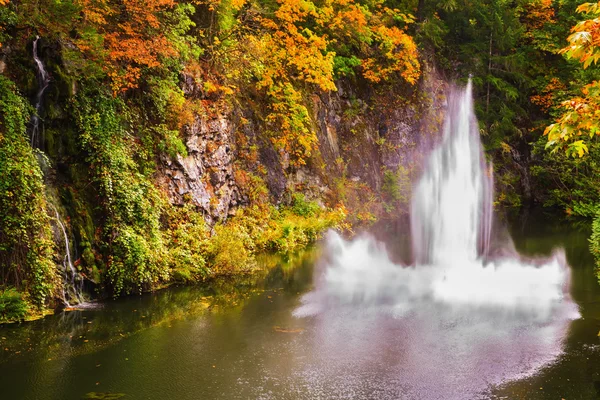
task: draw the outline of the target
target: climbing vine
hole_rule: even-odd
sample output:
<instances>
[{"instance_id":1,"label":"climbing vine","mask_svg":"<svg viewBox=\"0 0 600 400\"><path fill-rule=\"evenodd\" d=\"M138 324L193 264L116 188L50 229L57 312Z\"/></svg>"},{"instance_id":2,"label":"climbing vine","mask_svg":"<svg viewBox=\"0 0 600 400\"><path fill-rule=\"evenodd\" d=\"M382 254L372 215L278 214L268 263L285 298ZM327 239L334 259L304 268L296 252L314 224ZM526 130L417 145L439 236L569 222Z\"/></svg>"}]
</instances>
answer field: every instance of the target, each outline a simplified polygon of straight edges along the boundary
<instances>
[{"instance_id":1,"label":"climbing vine","mask_svg":"<svg viewBox=\"0 0 600 400\"><path fill-rule=\"evenodd\" d=\"M57 277L56 266L53 261L53 244L44 190L43 176L26 134L26 125L31 111L25 100L17 93L14 85L5 76L0 76L0 177L0 253L0 287L5 288L13 286L27 294L30 301L37 306L42 306L53 296L57 287Z\"/></svg>"}]
</instances>

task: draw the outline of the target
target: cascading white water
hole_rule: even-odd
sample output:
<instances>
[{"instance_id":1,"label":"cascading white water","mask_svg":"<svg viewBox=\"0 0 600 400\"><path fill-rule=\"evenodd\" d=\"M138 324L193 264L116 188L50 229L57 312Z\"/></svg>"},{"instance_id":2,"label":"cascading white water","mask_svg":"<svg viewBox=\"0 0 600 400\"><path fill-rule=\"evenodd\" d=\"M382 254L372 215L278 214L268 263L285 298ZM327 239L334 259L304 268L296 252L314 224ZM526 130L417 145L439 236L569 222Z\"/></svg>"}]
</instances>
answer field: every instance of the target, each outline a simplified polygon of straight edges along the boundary
<instances>
[{"instance_id":1,"label":"cascading white water","mask_svg":"<svg viewBox=\"0 0 600 400\"><path fill-rule=\"evenodd\" d=\"M67 307L74 303L79 304L84 304L83 289L83 279L73 265L69 240L65 227L57 208L53 206L55 213L55 217L64 245L65 253L63 261L63 276L62 293L63 301ZM31 146L40 149L42 145L41 141L40 126L40 114L42 110L43 99L44 93L48 87L50 81L50 77L42 61L39 57L38 48L40 37L37 36L33 43L33 59L35 63L38 83L38 89L34 101L35 112L31 119Z\"/></svg>"},{"instance_id":2,"label":"cascading white water","mask_svg":"<svg viewBox=\"0 0 600 400\"><path fill-rule=\"evenodd\" d=\"M485 162L472 103L472 85L470 80L465 90L453 90L449 97L448 112L444 127L443 142L432 153L423 175L414 191L411 208L411 218L413 249L416 262L421 264L438 263L448 259L463 260L474 260L479 256L487 252L491 229L491 216L493 183L490 165Z\"/></svg>"},{"instance_id":3,"label":"cascading white water","mask_svg":"<svg viewBox=\"0 0 600 400\"><path fill-rule=\"evenodd\" d=\"M499 252L504 258L491 258L488 254L492 215L492 167L485 161L475 120L470 81L466 88L451 92L441 143L432 152L423 174L414 191L411 210L411 226L415 264L408 266L393 263L382 245L367 234L348 242L332 231L327 238L328 256L320 268L315 289L303 297L302 305L293 312L296 317L319 316L314 346L335 347L337 352L330 357L353 353L355 349L372 347L373 335L387 338L380 356L386 358L391 351L399 355L397 373L387 377L385 382L395 382L405 398L450 399L481 398L480 393L492 385L530 373L557 358L562 350L562 342L570 322L580 315L568 292L569 270L563 250L558 250L548 259L525 260L513 251ZM352 368L359 376L378 362L367 358L364 365L354 359Z\"/></svg>"},{"instance_id":4,"label":"cascading white water","mask_svg":"<svg viewBox=\"0 0 600 400\"><path fill-rule=\"evenodd\" d=\"M72 261L69 239L64 225L57 209L53 206L55 213L55 219L62 234L62 238L64 242L65 252L62 265L63 265L63 274L62 295L63 301L68 308L73 304L82 304L86 301L83 296L83 279L82 277L75 268Z\"/></svg>"},{"instance_id":5,"label":"cascading white water","mask_svg":"<svg viewBox=\"0 0 600 400\"><path fill-rule=\"evenodd\" d=\"M40 141L40 115L42 108L43 95L49 84L50 78L48 73L45 68L43 63L39 57L38 52L38 43L41 37L37 36L33 43L33 58L36 65L37 78L38 82L38 89L36 93L34 108L35 106L35 112L31 119L31 146L35 148L39 148L41 144Z\"/></svg>"}]
</instances>

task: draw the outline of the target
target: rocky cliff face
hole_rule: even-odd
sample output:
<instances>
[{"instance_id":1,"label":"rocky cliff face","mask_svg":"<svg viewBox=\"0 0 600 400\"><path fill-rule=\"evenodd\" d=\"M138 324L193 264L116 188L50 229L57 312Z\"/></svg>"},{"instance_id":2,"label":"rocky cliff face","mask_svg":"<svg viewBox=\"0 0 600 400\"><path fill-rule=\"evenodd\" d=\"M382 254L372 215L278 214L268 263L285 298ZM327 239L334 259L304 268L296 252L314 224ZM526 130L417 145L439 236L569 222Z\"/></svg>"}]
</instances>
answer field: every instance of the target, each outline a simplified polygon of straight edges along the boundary
<instances>
[{"instance_id":1,"label":"rocky cliff face","mask_svg":"<svg viewBox=\"0 0 600 400\"><path fill-rule=\"evenodd\" d=\"M162 168L159 172L158 179L161 185L165 187L172 203L178 205L183 204L186 197L203 210L208 221L225 219L236 206L243 202L243 198L235 181L233 168L235 148L235 141L233 137L234 129L232 120L226 115L219 115L209 119L196 116L194 123L186 127L184 132L186 145L188 153L186 157L178 156L175 160L165 156L162 161Z\"/></svg>"},{"instance_id":2,"label":"rocky cliff face","mask_svg":"<svg viewBox=\"0 0 600 400\"><path fill-rule=\"evenodd\" d=\"M157 180L166 191L172 203L178 205L188 199L203 210L207 221L214 222L226 219L238 207L248 203L247 188L236 179L236 169L243 155L243 147L254 146L257 154L252 161L244 160L245 168L260 171L275 204L286 200L286 192L302 191L312 198L321 200L335 198L336 184L342 180L358 190L369 190L376 195L382 190L384 171L396 171L399 166L408 167L418 162L435 138L442 120L447 85L433 71L429 71L419 88L411 92L394 93L392 88L384 93L364 93L344 82L338 82L338 91L330 95L315 95L309 100L315 129L319 141L318 150L305 166L298 168L288 167L285 154L277 151L261 131L260 125L250 109L246 109L243 104L225 109L212 116L196 116L194 122L186 127L183 132L188 153L186 157L179 156L175 159L164 156ZM183 88L187 96L203 96L187 78ZM360 192L358 198L366 194Z\"/></svg>"}]
</instances>

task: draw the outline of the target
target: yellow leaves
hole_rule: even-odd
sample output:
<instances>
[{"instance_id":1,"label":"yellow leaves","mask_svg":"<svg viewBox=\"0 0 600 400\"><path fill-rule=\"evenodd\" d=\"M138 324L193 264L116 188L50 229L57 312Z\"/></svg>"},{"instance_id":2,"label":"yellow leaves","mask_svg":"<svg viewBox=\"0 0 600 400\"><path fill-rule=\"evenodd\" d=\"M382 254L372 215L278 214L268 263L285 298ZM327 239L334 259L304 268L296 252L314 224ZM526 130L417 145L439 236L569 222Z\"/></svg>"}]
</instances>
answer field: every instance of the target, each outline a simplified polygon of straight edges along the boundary
<instances>
[{"instance_id":1,"label":"yellow leaves","mask_svg":"<svg viewBox=\"0 0 600 400\"><path fill-rule=\"evenodd\" d=\"M588 153L588 146L581 140L572 141L577 137L584 136L593 137L600 134L600 83L596 81L584 87L584 93L587 97L576 97L562 103L562 106L565 110L556 123L549 126L545 129L544 134L548 136L548 143L545 147L566 148L566 153L574 157L577 156L581 157Z\"/></svg>"},{"instance_id":2,"label":"yellow leaves","mask_svg":"<svg viewBox=\"0 0 600 400\"><path fill-rule=\"evenodd\" d=\"M595 64L600 60L600 49L597 47L600 42L600 19L599 17L582 21L572 28L572 33L568 38L569 45L559 51L569 58L575 59L583 63L583 69L588 68L592 63ZM577 12L595 15L600 15L599 3L585 3L578 7Z\"/></svg>"},{"instance_id":3,"label":"yellow leaves","mask_svg":"<svg viewBox=\"0 0 600 400\"><path fill-rule=\"evenodd\" d=\"M317 17L316 6L311 1L303 0L278 0L280 7L275 13L275 18L285 24L293 24L305 21L310 16Z\"/></svg>"},{"instance_id":4,"label":"yellow leaves","mask_svg":"<svg viewBox=\"0 0 600 400\"><path fill-rule=\"evenodd\" d=\"M246 3L246 0L231 0L231 7L236 10L238 11L241 10Z\"/></svg>"},{"instance_id":5,"label":"yellow leaves","mask_svg":"<svg viewBox=\"0 0 600 400\"><path fill-rule=\"evenodd\" d=\"M581 158L585 154L589 153L588 147L587 146L582 140L578 140L573 143L569 146L568 154L570 153L574 158L576 154L577 155Z\"/></svg>"},{"instance_id":6,"label":"yellow leaves","mask_svg":"<svg viewBox=\"0 0 600 400\"><path fill-rule=\"evenodd\" d=\"M585 97L576 97L561 104L565 111L556 123L547 127L544 134L548 136L548 143L546 147L557 146L553 151L560 147L566 146L566 153L574 157L582 157L588 153L588 146L581 140L571 141L574 137L587 136L591 138L600 133L600 85L599 81L594 82L584 87L582 91ZM582 63L584 69L600 61L600 17L579 22L572 30L572 34L568 37L569 45L559 52L570 58L575 59ZM577 12L600 16L600 3L585 3L578 7Z\"/></svg>"},{"instance_id":7,"label":"yellow leaves","mask_svg":"<svg viewBox=\"0 0 600 400\"><path fill-rule=\"evenodd\" d=\"M577 12L579 13L594 14L598 14L599 12L599 4L597 3L584 3L577 7Z\"/></svg>"},{"instance_id":8,"label":"yellow leaves","mask_svg":"<svg viewBox=\"0 0 600 400\"><path fill-rule=\"evenodd\" d=\"M503 153L508 154L510 154L512 150L511 146L505 142L501 142L500 145Z\"/></svg>"},{"instance_id":9,"label":"yellow leaves","mask_svg":"<svg viewBox=\"0 0 600 400\"><path fill-rule=\"evenodd\" d=\"M266 13L253 19L259 23L261 30L251 32L241 39L249 56L242 59L247 62L252 75L257 78L256 87L269 98L269 111L266 121L272 134L272 141L279 149L290 154L292 164L301 165L311 154L317 140L301 89L306 85L325 91L335 91L334 68L335 51L341 47L351 53L352 59L349 69L361 66L364 77L373 82L380 82L399 77L411 84L415 84L420 76L417 46L411 37L402 29L398 27L398 23L407 24L414 21L414 17L394 9L386 8L379 2L365 4L356 0L322 0L318 2L307 0L276 0L278 6L271 15ZM240 1L240 8L245 3Z\"/></svg>"},{"instance_id":10,"label":"yellow leaves","mask_svg":"<svg viewBox=\"0 0 600 400\"><path fill-rule=\"evenodd\" d=\"M310 117L307 109L303 104L302 94L294 88L290 82L282 85L276 85L269 89L268 93L271 99L270 112L266 119L271 128L270 131L273 132L272 142L277 148L290 154L292 165L304 165L312 153L314 147L318 141L317 136L310 126Z\"/></svg>"},{"instance_id":11,"label":"yellow leaves","mask_svg":"<svg viewBox=\"0 0 600 400\"><path fill-rule=\"evenodd\" d=\"M380 26L375 29L374 35L382 54L378 54L378 58L369 58L363 61L363 76L367 79L376 83L387 79L394 73L399 73L409 83L414 85L417 81L420 75L420 64L418 60L418 56L417 47L411 37L397 27L392 27Z\"/></svg>"}]
</instances>

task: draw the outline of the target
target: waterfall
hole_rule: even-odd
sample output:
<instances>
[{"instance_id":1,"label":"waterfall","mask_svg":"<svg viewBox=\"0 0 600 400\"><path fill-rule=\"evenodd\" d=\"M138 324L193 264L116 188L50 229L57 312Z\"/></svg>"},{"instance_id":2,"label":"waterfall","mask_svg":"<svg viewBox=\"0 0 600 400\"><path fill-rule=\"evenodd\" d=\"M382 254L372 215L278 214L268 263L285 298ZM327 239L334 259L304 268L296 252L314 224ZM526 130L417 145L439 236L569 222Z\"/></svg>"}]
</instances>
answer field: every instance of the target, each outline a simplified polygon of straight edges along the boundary
<instances>
[{"instance_id":1,"label":"waterfall","mask_svg":"<svg viewBox=\"0 0 600 400\"><path fill-rule=\"evenodd\" d=\"M63 281L62 290L62 296L64 304L68 307L74 304L80 304L84 303L83 290L83 279L82 277L75 268L72 261L71 252L69 241L65 226L56 207L52 206L55 212L55 219L62 235L62 239L64 243L65 253L62 264L63 267L62 272Z\"/></svg>"},{"instance_id":2,"label":"waterfall","mask_svg":"<svg viewBox=\"0 0 600 400\"><path fill-rule=\"evenodd\" d=\"M43 63L39 57L38 52L38 43L41 37L37 36L33 43L33 58L36 65L36 72L38 84L38 89L35 97L34 104L35 112L31 119L31 146L35 148L41 148L40 135L40 114L42 110L43 95L49 84L50 78L48 73L45 68Z\"/></svg>"},{"instance_id":3,"label":"waterfall","mask_svg":"<svg viewBox=\"0 0 600 400\"><path fill-rule=\"evenodd\" d=\"M423 175L415 189L411 206L411 221L414 257L418 264L440 263L446 259L473 260L486 253L489 246L491 228L493 180L490 165L485 161L473 108L472 97L472 85L470 80L465 90L454 89L450 94L447 114L442 142L432 153Z\"/></svg>"},{"instance_id":4,"label":"waterfall","mask_svg":"<svg viewBox=\"0 0 600 400\"><path fill-rule=\"evenodd\" d=\"M73 265L69 240L65 226L57 208L54 205L50 204L54 210L56 223L59 231L57 235L64 245L64 255L62 263L62 299L66 306L73 304L80 304L84 303L83 290L83 278ZM38 48L40 37L36 35L36 39L33 42L33 49L32 53L36 68L36 73L38 84L38 88L34 101L34 106L35 112L31 119L31 147L40 149L43 144L41 134L41 120L40 115L42 111L43 99L44 94L50 82L50 77L38 53ZM43 158L38 158L42 162Z\"/></svg>"}]
</instances>

